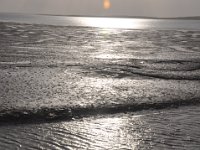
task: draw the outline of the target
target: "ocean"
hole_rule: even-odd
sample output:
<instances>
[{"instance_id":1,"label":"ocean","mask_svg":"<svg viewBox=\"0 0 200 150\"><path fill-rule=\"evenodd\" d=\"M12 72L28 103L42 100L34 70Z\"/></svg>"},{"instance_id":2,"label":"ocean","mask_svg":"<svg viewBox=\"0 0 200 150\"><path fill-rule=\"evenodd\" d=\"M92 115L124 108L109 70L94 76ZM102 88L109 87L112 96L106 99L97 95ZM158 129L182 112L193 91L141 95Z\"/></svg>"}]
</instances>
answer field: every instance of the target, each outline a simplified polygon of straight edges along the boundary
<instances>
[{"instance_id":1,"label":"ocean","mask_svg":"<svg viewBox=\"0 0 200 150\"><path fill-rule=\"evenodd\" d=\"M125 18L111 18L91 17L78 17L60 16L36 15L24 14L4 13L0 13L0 21L9 22L27 23L52 25L63 26L81 26L88 27L113 28L117 28L138 29L174 29L195 30L200 30L200 20L191 20L171 19L145 19Z\"/></svg>"},{"instance_id":2,"label":"ocean","mask_svg":"<svg viewBox=\"0 0 200 150\"><path fill-rule=\"evenodd\" d=\"M5 14L0 14L0 143L0 150L21 149L126 149L200 149L200 68L200 20L176 20L142 19L108 18L51 16L16 14Z\"/></svg>"}]
</instances>

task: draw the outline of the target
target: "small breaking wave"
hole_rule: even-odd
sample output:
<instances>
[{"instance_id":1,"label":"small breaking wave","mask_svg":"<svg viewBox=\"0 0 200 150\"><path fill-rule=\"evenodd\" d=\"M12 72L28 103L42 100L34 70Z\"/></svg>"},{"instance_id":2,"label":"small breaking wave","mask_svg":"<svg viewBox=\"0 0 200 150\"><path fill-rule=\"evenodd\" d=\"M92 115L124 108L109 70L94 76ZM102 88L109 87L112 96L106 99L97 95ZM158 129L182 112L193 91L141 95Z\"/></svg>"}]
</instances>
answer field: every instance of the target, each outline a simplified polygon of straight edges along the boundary
<instances>
[{"instance_id":1,"label":"small breaking wave","mask_svg":"<svg viewBox=\"0 0 200 150\"><path fill-rule=\"evenodd\" d=\"M74 107L63 106L50 108L46 107L42 107L38 109L37 108L31 109L22 108L9 110L1 110L0 113L0 121L3 122L28 122L45 121L66 120L71 120L84 117L96 115L109 114L122 113L139 111L152 109L153 110L169 108L176 108L181 106L198 105L200 104L200 99L198 98L192 98L194 99L181 100L177 100L167 101L155 103L150 102L142 103L135 103L119 104L100 106L94 106L92 105L85 107L78 106Z\"/></svg>"}]
</instances>

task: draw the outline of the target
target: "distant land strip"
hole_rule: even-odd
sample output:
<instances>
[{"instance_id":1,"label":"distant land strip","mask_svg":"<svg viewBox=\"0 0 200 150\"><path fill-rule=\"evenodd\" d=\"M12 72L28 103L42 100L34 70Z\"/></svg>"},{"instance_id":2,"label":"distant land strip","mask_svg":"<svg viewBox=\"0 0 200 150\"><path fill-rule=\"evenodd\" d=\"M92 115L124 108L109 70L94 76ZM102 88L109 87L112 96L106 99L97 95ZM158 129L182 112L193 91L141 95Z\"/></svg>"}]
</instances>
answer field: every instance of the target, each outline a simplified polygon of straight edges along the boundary
<instances>
[{"instance_id":1,"label":"distant land strip","mask_svg":"<svg viewBox=\"0 0 200 150\"><path fill-rule=\"evenodd\" d=\"M37 14L35 15L39 15L54 16L59 16L74 17L98 17L102 18L100 17L109 18L131 18L135 19L133 18L140 19L173 19L188 20L200 20L200 16L195 16L179 17L155 17L139 16L101 16L87 15L88 16L84 15L63 15L47 14Z\"/></svg>"}]
</instances>

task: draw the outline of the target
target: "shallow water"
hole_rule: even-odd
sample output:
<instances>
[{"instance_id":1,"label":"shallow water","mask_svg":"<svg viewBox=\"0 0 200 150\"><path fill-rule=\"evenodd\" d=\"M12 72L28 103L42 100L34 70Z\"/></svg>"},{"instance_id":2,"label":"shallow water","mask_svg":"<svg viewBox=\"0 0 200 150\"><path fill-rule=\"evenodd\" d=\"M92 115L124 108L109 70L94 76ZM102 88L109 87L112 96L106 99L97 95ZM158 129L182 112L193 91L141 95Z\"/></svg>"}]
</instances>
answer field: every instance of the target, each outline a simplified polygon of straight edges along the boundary
<instances>
[{"instance_id":1,"label":"shallow water","mask_svg":"<svg viewBox=\"0 0 200 150\"><path fill-rule=\"evenodd\" d=\"M189 107L182 107L179 109L166 109L158 111L146 111L134 113L107 115L85 118L67 122L66 121L46 123L24 124L0 124L0 149L4 150L7 149L57 149L55 150L64 149L133 149L181 149L179 150L186 149L198 150L200 147L200 111L199 106L193 106Z\"/></svg>"}]
</instances>

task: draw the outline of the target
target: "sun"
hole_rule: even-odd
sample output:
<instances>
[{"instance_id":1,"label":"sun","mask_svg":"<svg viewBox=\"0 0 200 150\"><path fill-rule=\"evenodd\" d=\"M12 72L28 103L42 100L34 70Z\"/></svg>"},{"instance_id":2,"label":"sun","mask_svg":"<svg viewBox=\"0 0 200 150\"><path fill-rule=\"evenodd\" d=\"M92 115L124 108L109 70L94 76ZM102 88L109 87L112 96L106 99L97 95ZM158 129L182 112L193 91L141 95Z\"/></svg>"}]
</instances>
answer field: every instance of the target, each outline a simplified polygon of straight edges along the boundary
<instances>
[{"instance_id":1,"label":"sun","mask_svg":"<svg viewBox=\"0 0 200 150\"><path fill-rule=\"evenodd\" d=\"M104 0L103 7L104 5L104 9L109 9L111 6L110 0Z\"/></svg>"}]
</instances>

